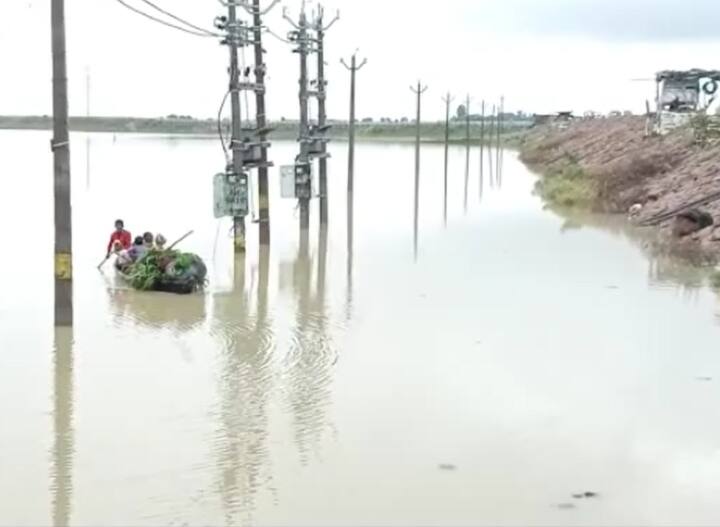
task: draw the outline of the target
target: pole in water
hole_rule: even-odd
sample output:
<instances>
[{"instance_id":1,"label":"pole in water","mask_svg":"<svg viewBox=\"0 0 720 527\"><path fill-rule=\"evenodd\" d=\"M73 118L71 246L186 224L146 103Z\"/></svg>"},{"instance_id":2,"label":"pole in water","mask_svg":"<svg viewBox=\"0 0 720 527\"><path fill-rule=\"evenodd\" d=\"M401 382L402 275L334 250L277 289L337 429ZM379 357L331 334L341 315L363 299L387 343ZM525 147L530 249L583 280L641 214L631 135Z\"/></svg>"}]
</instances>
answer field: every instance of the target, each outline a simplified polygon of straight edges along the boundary
<instances>
[{"instance_id":1,"label":"pole in water","mask_svg":"<svg viewBox=\"0 0 720 527\"><path fill-rule=\"evenodd\" d=\"M232 152L232 173L235 178L243 178L244 166L242 142L240 91L240 77L238 55L239 36L237 28L236 4L228 3L228 25L229 35L227 40L230 51L230 87L232 114L231 148ZM246 231L245 218L241 216L233 216L233 223L234 247L236 253L244 252L246 247Z\"/></svg>"},{"instance_id":2,"label":"pole in water","mask_svg":"<svg viewBox=\"0 0 720 527\"><path fill-rule=\"evenodd\" d=\"M495 176L494 178L493 161L493 148L492 148L494 136L494 128L495 114L496 110L494 104L492 108L492 112L490 115L489 136L488 147L488 158L489 180L492 188L494 186Z\"/></svg>"},{"instance_id":3,"label":"pole in water","mask_svg":"<svg viewBox=\"0 0 720 527\"><path fill-rule=\"evenodd\" d=\"M72 238L71 187L68 113L66 46L64 0L52 0L51 9L52 58L53 66L53 137L51 143L54 159L54 207L55 253L54 278L55 284L54 318L56 327L72 327L74 318L73 305Z\"/></svg>"},{"instance_id":4,"label":"pole in water","mask_svg":"<svg viewBox=\"0 0 720 527\"><path fill-rule=\"evenodd\" d=\"M500 186L501 184L501 140L502 118L502 113L504 105L504 97L501 97L497 112L497 119L496 132L497 138L496 149L496 171L497 185Z\"/></svg>"},{"instance_id":5,"label":"pole in water","mask_svg":"<svg viewBox=\"0 0 720 527\"><path fill-rule=\"evenodd\" d=\"M470 166L470 104L471 100L469 95L467 95L466 100L466 161L465 174L464 197L464 210L467 214L468 204L469 178Z\"/></svg>"},{"instance_id":6,"label":"pole in water","mask_svg":"<svg viewBox=\"0 0 720 527\"><path fill-rule=\"evenodd\" d=\"M317 58L318 128L323 129L326 124L326 92L324 46L324 42L325 28L323 26L323 9L321 5L318 8L318 17L315 23L316 28ZM327 174L327 158L325 155L327 147L323 141L322 148L322 154L319 160L319 205L320 223L321 227L327 225L328 221L328 197Z\"/></svg>"},{"instance_id":7,"label":"pole in water","mask_svg":"<svg viewBox=\"0 0 720 527\"><path fill-rule=\"evenodd\" d=\"M356 90L356 73L367 64L367 59L364 59L358 66L357 61L357 51L352 55L349 66L342 58L341 62L345 68L349 70L351 74L349 127L348 154L347 197L347 266L349 297L351 296L352 285L351 284L352 268L353 234L354 196L354 163L356 114L355 112Z\"/></svg>"},{"instance_id":8,"label":"pole in water","mask_svg":"<svg viewBox=\"0 0 720 527\"><path fill-rule=\"evenodd\" d=\"M253 0L253 13L255 82L258 89L255 90L256 102L256 121L259 137L261 158L258 170L259 218L259 245L264 246L270 246L270 214L269 193L268 160L267 135L267 123L265 93L265 84L266 66L263 59L264 50L262 41L263 27L262 17L264 13L260 9L260 0Z\"/></svg>"},{"instance_id":9,"label":"pole in water","mask_svg":"<svg viewBox=\"0 0 720 527\"><path fill-rule=\"evenodd\" d=\"M479 163L480 167L479 194L480 201L482 200L484 188L484 158L485 124L485 102L486 101L482 100L481 105L481 119L480 142L480 158Z\"/></svg>"},{"instance_id":10,"label":"pole in water","mask_svg":"<svg viewBox=\"0 0 720 527\"><path fill-rule=\"evenodd\" d=\"M446 96L442 98L446 106L445 129L444 156L444 206L443 211L444 225L447 226L448 208L448 176L449 154L450 119L450 106L453 100L453 98L449 92Z\"/></svg>"},{"instance_id":11,"label":"pole in water","mask_svg":"<svg viewBox=\"0 0 720 527\"><path fill-rule=\"evenodd\" d=\"M420 175L420 148L421 126L421 100L422 96L427 90L427 86L423 86L419 80L416 87L410 87L411 91L416 94L417 101L416 118L415 164L415 177L414 200L414 257L417 261L418 249L418 235L419 227L418 223L419 211L419 197Z\"/></svg>"}]
</instances>

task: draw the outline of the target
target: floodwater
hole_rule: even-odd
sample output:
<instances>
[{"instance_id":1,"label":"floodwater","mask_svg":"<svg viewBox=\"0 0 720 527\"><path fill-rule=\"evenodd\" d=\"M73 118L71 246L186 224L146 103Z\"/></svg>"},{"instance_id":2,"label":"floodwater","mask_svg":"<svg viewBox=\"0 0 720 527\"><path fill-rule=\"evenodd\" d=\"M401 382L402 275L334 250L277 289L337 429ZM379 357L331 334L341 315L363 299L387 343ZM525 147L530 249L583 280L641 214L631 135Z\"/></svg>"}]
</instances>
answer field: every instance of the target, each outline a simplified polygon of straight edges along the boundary
<instances>
[{"instance_id":1,"label":"floodwater","mask_svg":"<svg viewBox=\"0 0 720 527\"><path fill-rule=\"evenodd\" d=\"M504 158L502 184L486 185L479 200L477 152L472 150L468 207L464 210L464 150L451 150L447 226L443 220L442 146L424 146L416 237L412 145L358 145L352 251L348 250L345 198L346 146L332 146L330 227L324 238L313 223L309 254L299 254L296 204L280 200L273 170L272 199L272 251L258 252L253 223L246 257L234 259L228 221L212 218L212 177L225 163L218 143L210 140L103 134L72 137L76 323L73 333L52 329L52 187L48 132L0 132L0 218L3 236L0 307L0 525L716 525L720 520L720 361L717 299L699 272L667 257L655 257L617 220L599 217L564 218L544 209L532 192L534 178L509 151ZM200 254L210 264L207 292L187 298L125 290L110 270L96 271L115 217L123 217L133 233L153 229L172 239L194 230L182 247ZM278 165L292 160L296 145L278 142L270 153Z\"/></svg>"}]
</instances>

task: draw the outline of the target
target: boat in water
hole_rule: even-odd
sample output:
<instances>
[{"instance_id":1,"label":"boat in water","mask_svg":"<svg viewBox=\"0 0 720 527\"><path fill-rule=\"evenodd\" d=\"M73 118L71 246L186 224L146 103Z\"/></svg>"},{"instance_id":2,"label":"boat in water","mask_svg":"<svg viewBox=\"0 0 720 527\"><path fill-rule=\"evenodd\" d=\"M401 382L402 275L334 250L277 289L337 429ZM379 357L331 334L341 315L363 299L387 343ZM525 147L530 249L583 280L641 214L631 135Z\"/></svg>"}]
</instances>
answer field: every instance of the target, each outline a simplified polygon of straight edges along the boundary
<instances>
[{"instance_id":1,"label":"boat in water","mask_svg":"<svg viewBox=\"0 0 720 527\"><path fill-rule=\"evenodd\" d=\"M135 290L163 292L185 295L190 294L202 289L206 285L207 270L206 265L200 257L192 253L184 253L176 251L159 251L151 250L137 262L123 267L116 262L115 266L120 276Z\"/></svg>"}]
</instances>

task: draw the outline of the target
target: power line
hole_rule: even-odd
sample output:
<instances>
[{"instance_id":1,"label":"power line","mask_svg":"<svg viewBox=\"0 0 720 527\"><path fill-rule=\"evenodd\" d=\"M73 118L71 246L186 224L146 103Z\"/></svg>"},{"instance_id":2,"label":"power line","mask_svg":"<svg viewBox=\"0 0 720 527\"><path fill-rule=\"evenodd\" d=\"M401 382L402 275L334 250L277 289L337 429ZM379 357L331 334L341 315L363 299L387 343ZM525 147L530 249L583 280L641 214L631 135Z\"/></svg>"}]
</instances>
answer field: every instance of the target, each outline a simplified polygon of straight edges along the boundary
<instances>
[{"instance_id":1,"label":"power line","mask_svg":"<svg viewBox=\"0 0 720 527\"><path fill-rule=\"evenodd\" d=\"M203 30L203 32L194 31L177 25L172 24L145 12L128 4L123 0L115 0L120 4L126 8L138 14L151 20L166 26L195 36L206 37L214 37L221 36Z\"/></svg>"},{"instance_id":2,"label":"power line","mask_svg":"<svg viewBox=\"0 0 720 527\"><path fill-rule=\"evenodd\" d=\"M209 36L221 36L218 34L210 31L199 26L193 24L172 13L165 10L156 4L148 0L140 0L144 3L148 5L159 12L175 20L184 24L189 27L198 31L206 34Z\"/></svg>"}]
</instances>

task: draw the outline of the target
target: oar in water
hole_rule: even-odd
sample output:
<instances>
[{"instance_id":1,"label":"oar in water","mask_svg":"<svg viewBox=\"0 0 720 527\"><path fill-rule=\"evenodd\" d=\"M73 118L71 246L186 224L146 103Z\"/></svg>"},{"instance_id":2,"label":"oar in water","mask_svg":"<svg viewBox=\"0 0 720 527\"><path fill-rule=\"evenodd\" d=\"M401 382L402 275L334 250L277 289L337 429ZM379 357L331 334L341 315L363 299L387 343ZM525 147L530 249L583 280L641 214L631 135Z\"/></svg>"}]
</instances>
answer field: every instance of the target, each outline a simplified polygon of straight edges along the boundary
<instances>
[{"instance_id":1,"label":"oar in water","mask_svg":"<svg viewBox=\"0 0 720 527\"><path fill-rule=\"evenodd\" d=\"M192 229L172 244L166 250L170 251L171 250L176 246L187 238L195 232Z\"/></svg>"},{"instance_id":2,"label":"oar in water","mask_svg":"<svg viewBox=\"0 0 720 527\"><path fill-rule=\"evenodd\" d=\"M103 260L97 267L98 271L99 269L100 271L105 264L110 258L110 257L108 254Z\"/></svg>"}]
</instances>

